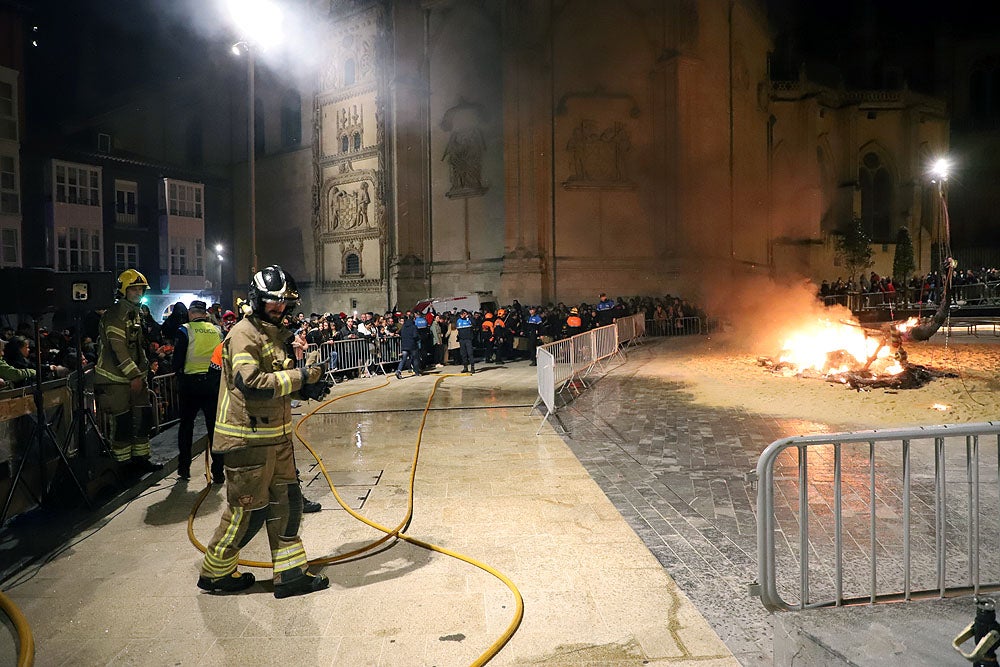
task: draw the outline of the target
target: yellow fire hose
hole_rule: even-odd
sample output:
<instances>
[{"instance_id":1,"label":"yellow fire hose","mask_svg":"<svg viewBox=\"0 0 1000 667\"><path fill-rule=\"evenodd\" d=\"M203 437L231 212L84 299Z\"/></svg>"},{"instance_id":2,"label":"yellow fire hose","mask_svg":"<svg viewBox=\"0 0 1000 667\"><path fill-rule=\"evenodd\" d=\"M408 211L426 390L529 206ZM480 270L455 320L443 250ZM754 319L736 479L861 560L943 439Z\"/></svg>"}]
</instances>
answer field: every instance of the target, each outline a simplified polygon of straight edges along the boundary
<instances>
[{"instance_id":1,"label":"yellow fire hose","mask_svg":"<svg viewBox=\"0 0 1000 667\"><path fill-rule=\"evenodd\" d=\"M30 626L20 610L7 596L0 592L0 611L6 614L11 621L17 634L19 647L18 654L17 667L32 667L34 663L35 646L34 639Z\"/></svg>"},{"instance_id":2,"label":"yellow fire hose","mask_svg":"<svg viewBox=\"0 0 1000 667\"><path fill-rule=\"evenodd\" d=\"M402 532L410 523L413 513L416 472L423 432L434 397L440 384L449 377L460 377L464 374L449 374L438 377L426 402L416 440L410 473L406 515L395 528L386 527L355 512L341 498L326 469L321 458L300 433L301 426L322 409L339 400L389 386L389 382L332 398L320 404L301 419L295 428L295 434L314 457L334 496L342 508L354 518L383 533L383 537L346 553L309 560L309 565L325 565L355 557L380 545L395 537L416 546L460 560L491 574L505 584L515 597L516 607L514 617L502 635L472 663L472 667L478 667L487 663L504 647L518 629L523 617L523 599L515 584L505 575L486 564L443 547L420 540ZM197 497L188 518L188 536L193 545L204 554L206 548L194 535L193 522L200 506L211 490L211 483L208 471L209 465L209 453L206 449L206 486ZM272 568L272 562L241 560L237 564L247 567Z\"/></svg>"}]
</instances>

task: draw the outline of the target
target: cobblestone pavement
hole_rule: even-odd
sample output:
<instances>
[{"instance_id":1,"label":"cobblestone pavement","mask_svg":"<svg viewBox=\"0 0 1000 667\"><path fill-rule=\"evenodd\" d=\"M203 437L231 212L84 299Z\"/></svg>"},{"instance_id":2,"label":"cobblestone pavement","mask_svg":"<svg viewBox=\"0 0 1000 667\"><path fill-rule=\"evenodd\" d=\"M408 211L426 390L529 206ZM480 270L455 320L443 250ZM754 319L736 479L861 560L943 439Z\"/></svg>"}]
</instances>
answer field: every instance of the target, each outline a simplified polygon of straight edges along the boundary
<instances>
[{"instance_id":1,"label":"cobblestone pavement","mask_svg":"<svg viewBox=\"0 0 1000 667\"><path fill-rule=\"evenodd\" d=\"M747 584L757 579L756 532L756 488L745 475L755 469L759 455L774 440L796 435L853 430L848 426L764 416L738 408L715 408L697 404L681 383L670 379L668 340L653 341L629 351L628 362L615 366L557 415L566 432L564 439L638 535L744 665L771 664L772 617L757 599L749 596ZM812 600L822 599L833 590L832 456L822 450L810 458L810 556ZM911 539L913 544L912 589L934 588L934 462L926 447L913 453ZM880 484L888 483L877 504L879 585L899 586L902 579L900 486L895 478L901 460L896 452L879 455ZM798 600L798 508L795 458L776 473L775 514L779 526L776 560L793 581L779 581L779 592L788 600ZM967 494L964 447L953 447L948 455L948 494L947 569L952 579L967 571ZM866 473L844 477L844 533L846 555L867 553L869 522ZM983 499L982 568L1000 569L996 562L997 503L993 497ZM845 558L844 593L865 594L870 580L870 560ZM986 485L996 487L996 451L983 464ZM867 467L867 443L855 458ZM880 528L888 516L889 529Z\"/></svg>"}]
</instances>

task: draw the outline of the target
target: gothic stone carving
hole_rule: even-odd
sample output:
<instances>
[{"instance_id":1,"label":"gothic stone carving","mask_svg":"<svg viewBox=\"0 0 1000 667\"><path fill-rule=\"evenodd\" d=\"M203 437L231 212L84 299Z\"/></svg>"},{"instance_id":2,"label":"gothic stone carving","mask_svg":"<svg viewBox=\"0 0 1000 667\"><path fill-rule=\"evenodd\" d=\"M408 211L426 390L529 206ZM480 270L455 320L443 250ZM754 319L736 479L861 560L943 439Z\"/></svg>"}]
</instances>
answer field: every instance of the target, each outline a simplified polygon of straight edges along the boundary
<instances>
[{"instance_id":1,"label":"gothic stone carving","mask_svg":"<svg viewBox=\"0 0 1000 667\"><path fill-rule=\"evenodd\" d=\"M615 122L603 129L593 120L583 119L574 129L565 149L570 158L571 174L563 186L584 185L598 186L602 184L617 185L629 185L626 158L631 146L629 133L623 122Z\"/></svg>"},{"instance_id":2,"label":"gothic stone carving","mask_svg":"<svg viewBox=\"0 0 1000 667\"><path fill-rule=\"evenodd\" d=\"M460 103L446 112L441 123L441 129L450 134L442 159L448 162L450 168L451 188L445 195L450 198L464 198L481 196L489 189L482 179L482 165L486 144L481 127L484 112L482 106L460 99Z\"/></svg>"}]
</instances>

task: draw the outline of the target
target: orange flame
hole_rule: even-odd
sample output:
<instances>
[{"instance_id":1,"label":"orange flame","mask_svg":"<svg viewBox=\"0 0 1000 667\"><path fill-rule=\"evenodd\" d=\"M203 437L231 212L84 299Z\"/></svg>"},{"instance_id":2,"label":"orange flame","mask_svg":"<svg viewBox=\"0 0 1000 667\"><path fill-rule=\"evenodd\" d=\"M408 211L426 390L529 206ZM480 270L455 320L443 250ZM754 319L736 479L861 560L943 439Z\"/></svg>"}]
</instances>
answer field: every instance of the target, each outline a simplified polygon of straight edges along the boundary
<instances>
[{"instance_id":1,"label":"orange flame","mask_svg":"<svg viewBox=\"0 0 1000 667\"><path fill-rule=\"evenodd\" d=\"M896 375L904 370L895 358L887 341L877 334L871 335L857 324L836 322L823 318L812 323L801 325L785 335L778 361L791 367L798 373L809 370L828 376L840 374L867 367L874 375ZM898 326L901 333L916 323L916 318L911 318L913 322L908 321Z\"/></svg>"}]
</instances>

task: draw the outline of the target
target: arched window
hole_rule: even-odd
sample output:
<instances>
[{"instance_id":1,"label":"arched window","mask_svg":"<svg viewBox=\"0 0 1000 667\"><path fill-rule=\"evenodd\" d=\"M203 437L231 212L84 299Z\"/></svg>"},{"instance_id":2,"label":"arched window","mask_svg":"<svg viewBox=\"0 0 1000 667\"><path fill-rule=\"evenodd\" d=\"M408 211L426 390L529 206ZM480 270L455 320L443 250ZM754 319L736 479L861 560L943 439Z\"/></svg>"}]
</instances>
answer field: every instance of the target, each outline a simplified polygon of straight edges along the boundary
<instances>
[{"instance_id":1,"label":"arched window","mask_svg":"<svg viewBox=\"0 0 1000 667\"><path fill-rule=\"evenodd\" d=\"M361 275L361 266L360 257L357 253L351 252L345 256L344 263L344 274L350 276L356 276Z\"/></svg>"},{"instance_id":2,"label":"arched window","mask_svg":"<svg viewBox=\"0 0 1000 667\"><path fill-rule=\"evenodd\" d=\"M353 151L359 151L362 145L361 136L360 132L355 132L353 136Z\"/></svg>"},{"instance_id":3,"label":"arched window","mask_svg":"<svg viewBox=\"0 0 1000 667\"><path fill-rule=\"evenodd\" d=\"M877 153L870 152L865 154L859 167L859 181L861 189L861 215L865 230L872 242L884 244L894 242L891 218L893 191L892 177Z\"/></svg>"},{"instance_id":4,"label":"arched window","mask_svg":"<svg viewBox=\"0 0 1000 667\"><path fill-rule=\"evenodd\" d=\"M344 86L349 86L355 84L356 80L356 64L354 59L348 59L344 64Z\"/></svg>"},{"instance_id":5,"label":"arched window","mask_svg":"<svg viewBox=\"0 0 1000 667\"><path fill-rule=\"evenodd\" d=\"M301 133L301 98L297 91L288 91L283 98L281 112L282 142L282 146L286 148L300 145L302 140Z\"/></svg>"},{"instance_id":6,"label":"arched window","mask_svg":"<svg viewBox=\"0 0 1000 667\"><path fill-rule=\"evenodd\" d=\"M341 136L340 145L340 152L344 153L348 152L349 148L349 139L346 134Z\"/></svg>"},{"instance_id":7,"label":"arched window","mask_svg":"<svg viewBox=\"0 0 1000 667\"><path fill-rule=\"evenodd\" d=\"M264 106L260 98L256 98L254 106L254 150L256 155L262 155L265 151L265 128L266 126L264 112Z\"/></svg>"}]
</instances>

